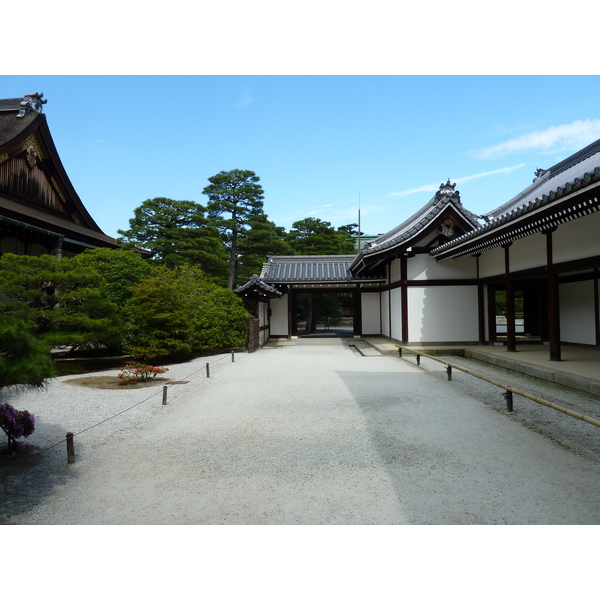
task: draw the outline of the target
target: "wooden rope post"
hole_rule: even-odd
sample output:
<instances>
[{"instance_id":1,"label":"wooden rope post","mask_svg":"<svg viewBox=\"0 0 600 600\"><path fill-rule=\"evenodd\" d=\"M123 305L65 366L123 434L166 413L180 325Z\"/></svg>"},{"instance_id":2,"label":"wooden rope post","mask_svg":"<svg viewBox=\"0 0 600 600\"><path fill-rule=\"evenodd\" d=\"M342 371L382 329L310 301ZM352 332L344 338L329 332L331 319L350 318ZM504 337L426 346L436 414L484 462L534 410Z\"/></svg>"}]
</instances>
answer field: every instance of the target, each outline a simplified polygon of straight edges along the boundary
<instances>
[{"instance_id":1,"label":"wooden rope post","mask_svg":"<svg viewBox=\"0 0 600 600\"><path fill-rule=\"evenodd\" d=\"M398 352L399 358L402 358L402 347L398 347Z\"/></svg>"},{"instance_id":2,"label":"wooden rope post","mask_svg":"<svg viewBox=\"0 0 600 600\"><path fill-rule=\"evenodd\" d=\"M452 366L450 365L448 365L446 371L447 369L447 373L448 381L452 381Z\"/></svg>"},{"instance_id":3,"label":"wooden rope post","mask_svg":"<svg viewBox=\"0 0 600 600\"><path fill-rule=\"evenodd\" d=\"M206 374L207 378L210 378L210 365L207 361L206 366Z\"/></svg>"},{"instance_id":4,"label":"wooden rope post","mask_svg":"<svg viewBox=\"0 0 600 600\"><path fill-rule=\"evenodd\" d=\"M420 354L416 354L416 360L417 366L420 366Z\"/></svg>"},{"instance_id":5,"label":"wooden rope post","mask_svg":"<svg viewBox=\"0 0 600 600\"><path fill-rule=\"evenodd\" d=\"M506 400L507 406L507 411L509 412L513 412L513 392L509 390L508 390L503 394Z\"/></svg>"},{"instance_id":6,"label":"wooden rope post","mask_svg":"<svg viewBox=\"0 0 600 600\"><path fill-rule=\"evenodd\" d=\"M231 356L232 362L235 362L235 353L233 349L231 352Z\"/></svg>"},{"instance_id":7,"label":"wooden rope post","mask_svg":"<svg viewBox=\"0 0 600 600\"><path fill-rule=\"evenodd\" d=\"M166 405L167 403L167 392L168 386L163 386L162 405Z\"/></svg>"},{"instance_id":8,"label":"wooden rope post","mask_svg":"<svg viewBox=\"0 0 600 600\"><path fill-rule=\"evenodd\" d=\"M74 434L70 432L66 433L67 451L68 464L73 464L75 461L74 444L73 437L74 439Z\"/></svg>"}]
</instances>

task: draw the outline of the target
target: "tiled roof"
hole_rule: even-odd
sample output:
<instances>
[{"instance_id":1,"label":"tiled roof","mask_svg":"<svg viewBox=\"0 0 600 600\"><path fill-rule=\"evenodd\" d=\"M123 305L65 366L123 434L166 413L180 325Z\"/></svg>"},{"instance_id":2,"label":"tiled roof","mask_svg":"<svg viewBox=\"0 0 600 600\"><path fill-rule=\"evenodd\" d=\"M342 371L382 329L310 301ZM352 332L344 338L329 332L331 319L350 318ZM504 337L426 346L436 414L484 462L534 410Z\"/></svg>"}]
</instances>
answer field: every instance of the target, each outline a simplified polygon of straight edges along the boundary
<instances>
[{"instance_id":1,"label":"tiled roof","mask_svg":"<svg viewBox=\"0 0 600 600\"><path fill-rule=\"evenodd\" d=\"M237 286L234 291L239 294L247 291L255 287L259 288L268 294L272 294L274 296L281 296L283 292L281 292L261 279L258 275L252 275L251 279L245 284L241 286Z\"/></svg>"},{"instance_id":2,"label":"tiled roof","mask_svg":"<svg viewBox=\"0 0 600 600\"><path fill-rule=\"evenodd\" d=\"M541 172L531 185L509 201L485 216L488 222L474 230L442 245L432 251L431 256L437 256L454 250L448 258L466 254L471 254L477 250L484 250L495 245L494 232L506 229L513 221L541 209L557 204L564 198L574 192L582 191L587 187L600 181L600 140L597 141L545 171ZM512 235L506 234L503 238L504 242L540 231L545 224L530 224L528 228L518 229ZM486 236L486 242L476 249L471 243L468 250L460 252L462 246L482 236ZM582 207L569 216L573 218L598 209L591 205ZM567 217L566 215L556 214L556 223L563 222ZM546 226L554 224L547 221Z\"/></svg>"},{"instance_id":3,"label":"tiled roof","mask_svg":"<svg viewBox=\"0 0 600 600\"><path fill-rule=\"evenodd\" d=\"M350 281L348 270L355 255L327 255L325 256L270 256L264 265L261 274L261 279L271 283L317 282Z\"/></svg>"},{"instance_id":4,"label":"tiled roof","mask_svg":"<svg viewBox=\"0 0 600 600\"><path fill-rule=\"evenodd\" d=\"M23 98L14 98L10 99L0 99L0 112L9 111L16 111L20 110L21 106L21 102L23 101Z\"/></svg>"},{"instance_id":5,"label":"tiled roof","mask_svg":"<svg viewBox=\"0 0 600 600\"><path fill-rule=\"evenodd\" d=\"M450 203L456 211L464 217L466 221L474 227L479 227L479 222L477 216L463 207L460 200L459 192L454 189L456 184L451 184L449 180L446 184L441 184L439 190L431 200L415 214L398 226L367 245L362 253L367 254L374 253L403 244L422 232Z\"/></svg>"},{"instance_id":6,"label":"tiled roof","mask_svg":"<svg viewBox=\"0 0 600 600\"><path fill-rule=\"evenodd\" d=\"M439 189L431 200L411 217L395 228L366 245L365 249L356 256L351 266L351 270L356 273L363 271L369 257L380 253L384 253L397 247L410 245L411 240L422 234L425 229L448 207L451 206L468 223L474 228L479 226L479 217L462 206L459 192L455 190L456 184L451 184L449 179L445 184L441 184Z\"/></svg>"}]
</instances>

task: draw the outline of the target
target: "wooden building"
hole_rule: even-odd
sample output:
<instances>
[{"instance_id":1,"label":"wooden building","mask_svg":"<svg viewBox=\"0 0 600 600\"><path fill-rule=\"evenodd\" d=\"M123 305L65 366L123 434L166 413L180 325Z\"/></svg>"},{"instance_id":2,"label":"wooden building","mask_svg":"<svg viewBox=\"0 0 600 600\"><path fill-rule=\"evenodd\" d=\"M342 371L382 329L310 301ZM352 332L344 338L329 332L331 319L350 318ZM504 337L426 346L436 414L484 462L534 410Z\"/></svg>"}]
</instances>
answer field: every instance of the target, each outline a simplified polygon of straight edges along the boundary
<instances>
[{"instance_id":1,"label":"wooden building","mask_svg":"<svg viewBox=\"0 0 600 600\"><path fill-rule=\"evenodd\" d=\"M37 93L14 99L0 99L0 253L11 253L29 255L39 255L52 253L59 257L76 255L87 248L107 247L112 248L120 247L116 240L104 234L86 209L67 176L55 146L42 108L46 102L41 94Z\"/></svg>"},{"instance_id":2,"label":"wooden building","mask_svg":"<svg viewBox=\"0 0 600 600\"><path fill-rule=\"evenodd\" d=\"M351 291L354 297L354 336L378 335L408 345L479 344L504 343L508 351L516 350L517 338L548 345L550 360L561 360L561 343L600 346L600 305L598 283L600 263L600 195L600 144L600 139L547 170L537 170L533 184L489 214L478 217L464 207L454 183L446 182L426 205L405 222L370 243L353 257L269 257L259 279L282 292L282 298L270 298L267 325L271 336L294 336L295 295L300 290ZM498 295L505 299L505 331L498 333L496 310ZM517 331L515 305L517 296L523 305L522 331Z\"/></svg>"}]
</instances>

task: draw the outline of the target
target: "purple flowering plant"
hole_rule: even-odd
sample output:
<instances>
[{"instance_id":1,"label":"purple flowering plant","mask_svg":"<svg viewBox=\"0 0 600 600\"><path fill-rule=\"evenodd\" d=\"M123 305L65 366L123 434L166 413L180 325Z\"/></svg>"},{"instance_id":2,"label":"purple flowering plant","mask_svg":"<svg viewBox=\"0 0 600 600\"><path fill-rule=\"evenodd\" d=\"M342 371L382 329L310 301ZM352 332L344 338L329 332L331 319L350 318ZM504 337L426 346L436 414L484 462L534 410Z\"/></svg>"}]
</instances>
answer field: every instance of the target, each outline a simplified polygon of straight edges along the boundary
<instances>
[{"instance_id":1,"label":"purple flowering plant","mask_svg":"<svg viewBox=\"0 0 600 600\"><path fill-rule=\"evenodd\" d=\"M8 403L0 404L0 426L5 432L9 439L9 449L12 441L15 445L17 438L30 436L35 431L35 419L34 415L25 410L21 411L16 409Z\"/></svg>"}]
</instances>

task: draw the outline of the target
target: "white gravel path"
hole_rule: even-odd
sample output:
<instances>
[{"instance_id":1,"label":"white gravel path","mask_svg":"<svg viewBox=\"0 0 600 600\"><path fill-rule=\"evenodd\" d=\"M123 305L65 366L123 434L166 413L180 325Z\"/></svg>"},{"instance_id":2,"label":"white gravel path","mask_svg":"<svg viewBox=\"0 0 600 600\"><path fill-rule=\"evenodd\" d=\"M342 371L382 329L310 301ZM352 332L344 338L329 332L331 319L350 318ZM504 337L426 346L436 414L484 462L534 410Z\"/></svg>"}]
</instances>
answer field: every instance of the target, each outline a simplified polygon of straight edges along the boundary
<instances>
[{"instance_id":1,"label":"white gravel path","mask_svg":"<svg viewBox=\"0 0 600 600\"><path fill-rule=\"evenodd\" d=\"M171 366L168 377L190 383L170 386L167 406L162 406L162 387L123 391L95 390L65 384L66 377L53 380L45 391L29 392L0 399L36 414L37 428L29 443L43 449L58 441L60 445L34 456L0 457L0 524L592 524L600 524L600 461L585 453L577 453L536 432L477 396L394 356L361 357L342 340L314 341L250 354L222 355ZM76 464L67 465L64 438L67 431L75 433ZM205 362L210 362L211 378L206 377ZM126 411L96 427L92 426L122 411Z\"/></svg>"}]
</instances>

